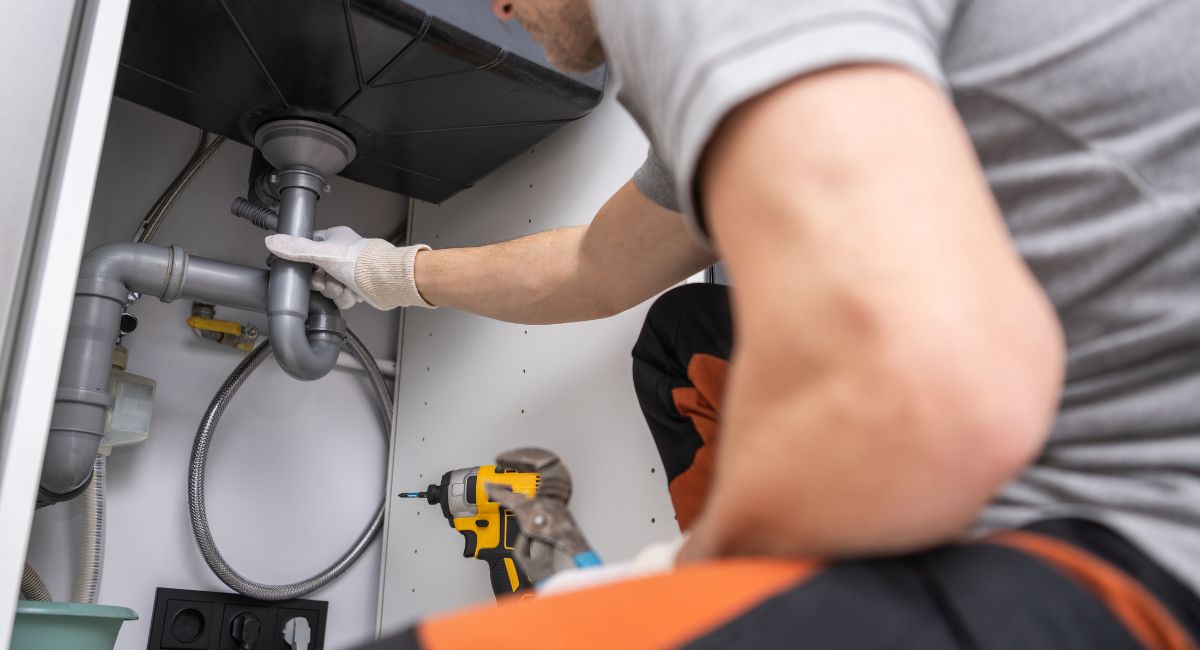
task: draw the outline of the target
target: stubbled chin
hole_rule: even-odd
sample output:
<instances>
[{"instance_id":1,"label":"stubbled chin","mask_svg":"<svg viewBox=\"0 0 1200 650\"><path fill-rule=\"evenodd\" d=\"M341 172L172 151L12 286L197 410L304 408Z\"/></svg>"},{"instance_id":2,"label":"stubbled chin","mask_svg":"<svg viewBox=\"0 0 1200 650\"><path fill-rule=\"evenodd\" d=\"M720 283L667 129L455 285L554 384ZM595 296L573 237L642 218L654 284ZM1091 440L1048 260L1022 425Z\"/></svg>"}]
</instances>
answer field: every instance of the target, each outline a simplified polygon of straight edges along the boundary
<instances>
[{"instance_id":1,"label":"stubbled chin","mask_svg":"<svg viewBox=\"0 0 1200 650\"><path fill-rule=\"evenodd\" d=\"M547 59L555 68L569 73L578 74L588 73L596 69L605 63L605 58L602 52L597 53L589 52L588 56L572 57L564 57L556 56L551 50L545 49Z\"/></svg>"},{"instance_id":2,"label":"stubbled chin","mask_svg":"<svg viewBox=\"0 0 1200 650\"><path fill-rule=\"evenodd\" d=\"M565 48L549 47L545 44L551 41L550 36L542 31L538 25L526 22L518 17L519 21L535 42L541 46L548 62L555 68L569 73L578 74L586 73L596 69L606 61L602 51L598 54L591 52L584 56L575 57L571 56L560 56L559 53Z\"/></svg>"}]
</instances>

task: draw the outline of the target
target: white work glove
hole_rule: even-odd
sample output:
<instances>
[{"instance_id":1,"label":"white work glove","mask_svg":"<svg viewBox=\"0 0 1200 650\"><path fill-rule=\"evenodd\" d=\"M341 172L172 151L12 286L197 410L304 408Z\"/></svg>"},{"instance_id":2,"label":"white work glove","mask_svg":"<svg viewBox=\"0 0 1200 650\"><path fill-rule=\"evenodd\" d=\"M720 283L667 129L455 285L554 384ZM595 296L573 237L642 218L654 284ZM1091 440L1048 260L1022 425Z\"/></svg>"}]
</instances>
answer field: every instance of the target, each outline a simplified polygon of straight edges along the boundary
<instances>
[{"instance_id":1,"label":"white work glove","mask_svg":"<svg viewBox=\"0 0 1200 650\"><path fill-rule=\"evenodd\" d=\"M538 594L543 597L568 593L614 583L626 581L672 571L676 568L678 555L687 537L686 535L673 541L653 543L643 548L632 560L595 567L570 569L558 572L538 586Z\"/></svg>"},{"instance_id":2,"label":"white work glove","mask_svg":"<svg viewBox=\"0 0 1200 650\"><path fill-rule=\"evenodd\" d=\"M329 275L325 270L318 267L313 272L310 282L310 288L331 299L340 310L344 311L363 301L363 297L351 289L346 288L344 284Z\"/></svg>"},{"instance_id":3,"label":"white work glove","mask_svg":"<svg viewBox=\"0 0 1200 650\"><path fill-rule=\"evenodd\" d=\"M334 301L339 308L346 309L361 301L383 310L411 306L433 308L418 292L415 281L414 268L416 253L430 248L424 245L397 247L381 239L365 239L349 227L340 226L314 232L313 239L281 234L266 236L266 246L275 256L292 261L315 264L318 268L312 275L311 288Z\"/></svg>"}]
</instances>

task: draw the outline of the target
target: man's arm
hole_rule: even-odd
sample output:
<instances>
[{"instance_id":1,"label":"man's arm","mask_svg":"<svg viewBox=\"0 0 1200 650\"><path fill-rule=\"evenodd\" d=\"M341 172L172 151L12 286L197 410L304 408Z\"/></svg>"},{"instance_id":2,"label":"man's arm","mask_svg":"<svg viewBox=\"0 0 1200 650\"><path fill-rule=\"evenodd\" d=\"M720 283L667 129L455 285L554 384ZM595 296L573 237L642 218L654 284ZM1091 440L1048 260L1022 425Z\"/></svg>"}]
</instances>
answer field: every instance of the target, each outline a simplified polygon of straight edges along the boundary
<instances>
[{"instance_id":1,"label":"man's arm","mask_svg":"<svg viewBox=\"0 0 1200 650\"><path fill-rule=\"evenodd\" d=\"M418 253L415 266L416 287L431 304L454 308L505 321L538 324L581 321L610 316L630 308L712 264L715 259L687 231L682 216L653 204L630 180L600 210L590 225L553 230L502 243L474 248L432 250Z\"/></svg>"},{"instance_id":2,"label":"man's arm","mask_svg":"<svg viewBox=\"0 0 1200 650\"><path fill-rule=\"evenodd\" d=\"M843 67L793 81L743 105L725 120L706 152L698 178L707 221L734 283L735 356L726 392L716 476L709 505L682 556L687 561L718 555L767 553L839 557L905 552L942 542L962 533L998 489L1022 469L1042 447L1058 403L1064 356L1061 333L1052 308L1013 247L959 118L941 91L911 73L884 66Z\"/></svg>"}]
</instances>

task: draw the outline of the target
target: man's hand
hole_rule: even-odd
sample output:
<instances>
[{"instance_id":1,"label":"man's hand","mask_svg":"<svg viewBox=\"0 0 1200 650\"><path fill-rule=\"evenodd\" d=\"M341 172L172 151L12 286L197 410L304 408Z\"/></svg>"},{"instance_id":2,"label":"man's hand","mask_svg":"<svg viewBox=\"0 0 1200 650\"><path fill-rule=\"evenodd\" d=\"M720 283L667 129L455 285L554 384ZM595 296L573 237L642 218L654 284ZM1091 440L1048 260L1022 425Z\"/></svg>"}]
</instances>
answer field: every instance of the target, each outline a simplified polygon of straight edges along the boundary
<instances>
[{"instance_id":1,"label":"man's hand","mask_svg":"<svg viewBox=\"0 0 1200 650\"><path fill-rule=\"evenodd\" d=\"M378 309L413 306L430 307L417 291L413 270L417 253L429 250L429 246L396 247L381 239L365 239L348 227L340 226L324 230L316 231L312 240L283 234L270 235L266 239L266 246L273 254L285 259L318 265L318 270L312 276L312 288L333 300L338 307L344 310L364 300Z\"/></svg>"},{"instance_id":2,"label":"man's hand","mask_svg":"<svg viewBox=\"0 0 1200 650\"><path fill-rule=\"evenodd\" d=\"M932 84L899 68L857 65L799 78L743 105L726 119L707 149L698 181L707 223L732 277L736 340L711 499L683 556L685 561L720 555L769 553L833 558L909 552L961 536L996 491L1029 463L1043 446L1059 401L1064 353L1060 329L1051 306L1013 247L960 120L946 97Z\"/></svg>"}]
</instances>

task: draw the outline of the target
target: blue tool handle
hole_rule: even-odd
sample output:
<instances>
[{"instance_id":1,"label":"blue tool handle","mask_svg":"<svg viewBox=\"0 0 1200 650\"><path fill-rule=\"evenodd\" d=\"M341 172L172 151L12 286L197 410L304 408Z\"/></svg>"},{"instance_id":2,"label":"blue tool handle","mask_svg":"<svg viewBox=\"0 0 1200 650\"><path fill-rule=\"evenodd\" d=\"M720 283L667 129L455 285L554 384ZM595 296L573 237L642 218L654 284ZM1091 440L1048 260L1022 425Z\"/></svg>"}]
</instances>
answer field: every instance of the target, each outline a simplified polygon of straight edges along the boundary
<instances>
[{"instance_id":1,"label":"blue tool handle","mask_svg":"<svg viewBox=\"0 0 1200 650\"><path fill-rule=\"evenodd\" d=\"M602 562L598 555L592 551L586 551L575 555L572 559L576 568L585 568L601 566ZM537 583L536 588L541 590L548 578Z\"/></svg>"},{"instance_id":2,"label":"blue tool handle","mask_svg":"<svg viewBox=\"0 0 1200 650\"><path fill-rule=\"evenodd\" d=\"M575 555L573 559L574 563L577 568L584 568L597 566L601 566L602 562L598 555L592 551L588 551Z\"/></svg>"}]
</instances>

